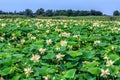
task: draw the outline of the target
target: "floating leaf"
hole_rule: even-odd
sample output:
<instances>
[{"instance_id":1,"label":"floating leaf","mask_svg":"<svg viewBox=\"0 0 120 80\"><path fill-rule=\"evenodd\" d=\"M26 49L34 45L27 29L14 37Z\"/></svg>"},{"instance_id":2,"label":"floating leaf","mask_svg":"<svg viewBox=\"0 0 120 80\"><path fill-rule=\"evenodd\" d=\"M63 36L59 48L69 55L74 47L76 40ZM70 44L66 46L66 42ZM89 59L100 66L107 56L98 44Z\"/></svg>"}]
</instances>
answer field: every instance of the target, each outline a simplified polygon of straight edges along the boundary
<instances>
[{"instance_id":1,"label":"floating leaf","mask_svg":"<svg viewBox=\"0 0 120 80\"><path fill-rule=\"evenodd\" d=\"M71 69L67 71L66 72L64 76L66 78L70 78L68 79L73 78L74 78L76 70L77 69Z\"/></svg>"}]
</instances>

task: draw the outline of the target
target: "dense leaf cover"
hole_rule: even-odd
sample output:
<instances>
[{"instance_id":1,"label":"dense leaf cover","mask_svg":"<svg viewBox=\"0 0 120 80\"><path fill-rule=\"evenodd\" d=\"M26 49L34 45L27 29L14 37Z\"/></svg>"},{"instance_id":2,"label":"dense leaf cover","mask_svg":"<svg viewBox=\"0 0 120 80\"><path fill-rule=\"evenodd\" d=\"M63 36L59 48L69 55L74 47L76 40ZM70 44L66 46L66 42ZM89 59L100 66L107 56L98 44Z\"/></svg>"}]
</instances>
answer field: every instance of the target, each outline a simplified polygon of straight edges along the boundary
<instances>
[{"instance_id":1,"label":"dense leaf cover","mask_svg":"<svg viewBox=\"0 0 120 80\"><path fill-rule=\"evenodd\" d=\"M9 80L61 80L101 80L105 79L118 80L120 79L120 22L116 21L100 21L68 20L62 20L42 19L1 19L0 22L0 74L1 78L0 79Z\"/></svg>"}]
</instances>

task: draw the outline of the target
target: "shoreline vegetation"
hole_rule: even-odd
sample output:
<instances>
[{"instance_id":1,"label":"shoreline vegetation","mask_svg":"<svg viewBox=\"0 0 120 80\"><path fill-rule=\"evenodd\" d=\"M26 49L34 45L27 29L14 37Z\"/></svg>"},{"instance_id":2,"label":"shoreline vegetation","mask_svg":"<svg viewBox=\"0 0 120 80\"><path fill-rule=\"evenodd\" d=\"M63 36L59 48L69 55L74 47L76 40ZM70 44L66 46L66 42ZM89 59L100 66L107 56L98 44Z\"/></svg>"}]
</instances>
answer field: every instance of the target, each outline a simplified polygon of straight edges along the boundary
<instances>
[{"instance_id":1,"label":"shoreline vegetation","mask_svg":"<svg viewBox=\"0 0 120 80\"><path fill-rule=\"evenodd\" d=\"M93 20L104 21L120 21L120 16L74 16L76 17L69 16L71 17L65 16L54 16L48 17L42 16L30 17L23 15L10 15L4 14L6 15L0 15L1 20L2 19L7 18L25 18L23 19L31 18L44 19L64 19L68 20L66 19L79 20L92 20L95 21Z\"/></svg>"}]
</instances>

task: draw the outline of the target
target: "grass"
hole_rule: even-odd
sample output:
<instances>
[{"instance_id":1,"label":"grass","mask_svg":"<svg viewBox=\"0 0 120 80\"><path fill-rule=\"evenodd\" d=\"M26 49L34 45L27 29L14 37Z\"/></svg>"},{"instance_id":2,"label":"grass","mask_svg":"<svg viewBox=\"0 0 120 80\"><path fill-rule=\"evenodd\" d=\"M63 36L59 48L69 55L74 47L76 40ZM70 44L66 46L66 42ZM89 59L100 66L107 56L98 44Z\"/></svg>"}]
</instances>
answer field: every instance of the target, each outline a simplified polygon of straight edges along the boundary
<instances>
[{"instance_id":1,"label":"grass","mask_svg":"<svg viewBox=\"0 0 120 80\"><path fill-rule=\"evenodd\" d=\"M69 16L71 17L65 16L56 16L48 17L40 16L36 16L32 18L46 19L63 19L70 20L68 19L79 20L88 20L97 21L95 20L102 21L120 21L120 16ZM0 18L31 18L24 15L9 15L5 14L7 15L0 15Z\"/></svg>"}]
</instances>

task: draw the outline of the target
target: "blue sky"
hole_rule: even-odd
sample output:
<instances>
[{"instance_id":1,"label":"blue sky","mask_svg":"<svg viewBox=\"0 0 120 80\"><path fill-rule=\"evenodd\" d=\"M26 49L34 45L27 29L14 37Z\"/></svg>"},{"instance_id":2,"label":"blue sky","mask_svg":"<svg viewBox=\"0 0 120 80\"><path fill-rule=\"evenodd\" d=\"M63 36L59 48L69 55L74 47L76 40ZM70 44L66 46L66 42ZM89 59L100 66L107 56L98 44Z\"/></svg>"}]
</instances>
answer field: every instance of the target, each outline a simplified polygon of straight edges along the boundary
<instances>
[{"instance_id":1,"label":"blue sky","mask_svg":"<svg viewBox=\"0 0 120 80\"><path fill-rule=\"evenodd\" d=\"M0 10L7 11L21 11L27 8L34 10L32 11L37 11L35 10L39 8L50 9L67 9L82 10L90 10L92 9L101 11L106 14L112 15L112 12L115 10L120 10L120 0L0 0Z\"/></svg>"}]
</instances>

